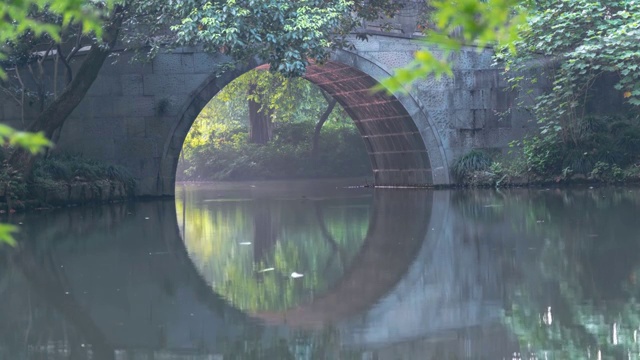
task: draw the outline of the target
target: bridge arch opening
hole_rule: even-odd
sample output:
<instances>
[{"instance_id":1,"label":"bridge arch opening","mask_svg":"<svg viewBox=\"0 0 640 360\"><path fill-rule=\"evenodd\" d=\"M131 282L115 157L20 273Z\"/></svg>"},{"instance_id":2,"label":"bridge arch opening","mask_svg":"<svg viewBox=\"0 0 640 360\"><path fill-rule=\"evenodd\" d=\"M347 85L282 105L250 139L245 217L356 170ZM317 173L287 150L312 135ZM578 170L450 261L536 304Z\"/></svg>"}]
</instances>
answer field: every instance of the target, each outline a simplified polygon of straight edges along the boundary
<instances>
[{"instance_id":1,"label":"bridge arch opening","mask_svg":"<svg viewBox=\"0 0 640 360\"><path fill-rule=\"evenodd\" d=\"M373 174L374 184L378 186L425 187L450 183L442 145L418 103L410 95L396 96L370 90L383 78L390 74L373 62L355 54L344 51L335 53L330 61L322 65L310 65L304 78L320 88L335 99L353 120L363 139ZM221 75L212 75L197 89L179 114L179 119L175 124L163 149L158 180L163 193L173 193L178 163L184 141L192 125L206 104L223 88L245 72L264 65L255 64L242 68L238 68L225 72Z\"/></svg>"},{"instance_id":2,"label":"bridge arch opening","mask_svg":"<svg viewBox=\"0 0 640 360\"><path fill-rule=\"evenodd\" d=\"M261 180L303 178L353 178L363 184L372 175L368 157L359 132L351 118L335 99L306 79L300 78L287 79L281 75L269 73L268 66L259 66L236 78L213 97L193 124L184 143L176 175L177 181L244 180Z\"/></svg>"}]
</instances>

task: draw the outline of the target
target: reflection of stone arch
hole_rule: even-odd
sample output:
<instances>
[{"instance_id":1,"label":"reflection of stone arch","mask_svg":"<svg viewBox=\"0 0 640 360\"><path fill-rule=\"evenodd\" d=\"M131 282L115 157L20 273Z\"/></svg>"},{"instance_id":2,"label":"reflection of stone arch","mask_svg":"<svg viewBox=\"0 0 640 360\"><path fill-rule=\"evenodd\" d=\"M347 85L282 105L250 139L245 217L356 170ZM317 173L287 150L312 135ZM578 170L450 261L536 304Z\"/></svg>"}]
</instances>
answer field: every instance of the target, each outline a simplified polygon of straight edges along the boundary
<instances>
[{"instance_id":1,"label":"reflection of stone arch","mask_svg":"<svg viewBox=\"0 0 640 360\"><path fill-rule=\"evenodd\" d=\"M266 312L249 315L263 320L270 324L284 324L303 327L318 326L329 323L335 323L365 311L383 296L392 290L408 269L423 241L428 227L432 204L432 192L420 191L410 191L394 192L379 190L374 195L373 209L368 232L363 246L351 263L352 264L341 280L324 294L301 306L281 312ZM175 254L179 254L182 258L181 262L188 261L186 249L176 249Z\"/></svg>"},{"instance_id":2,"label":"reflection of stone arch","mask_svg":"<svg viewBox=\"0 0 640 360\"><path fill-rule=\"evenodd\" d=\"M418 191L394 192L376 191L374 198L374 205L368 232L362 248L341 280L324 294L312 300L311 302L283 312L264 312L253 315L271 324L283 324L306 327L318 326L329 323L335 323L365 311L383 296L393 289L396 283L402 278L412 262L425 237L432 206L432 192Z\"/></svg>"},{"instance_id":3,"label":"reflection of stone arch","mask_svg":"<svg viewBox=\"0 0 640 360\"><path fill-rule=\"evenodd\" d=\"M408 95L398 97L370 91L380 80L390 74L377 64L356 54L345 51L338 51L333 55L332 59L322 66L310 65L305 78L320 87L336 99L353 119L361 134L368 152L375 179L376 185L391 185L424 186L438 184L446 184L450 182L442 143L430 121L415 100ZM204 81L182 107L163 147L160 162L161 169L159 175L160 184L165 193L172 193L179 155L185 138L193 123L203 108L221 89L243 73L259 64L253 64L244 68L225 72L222 76L212 75Z\"/></svg>"}]
</instances>

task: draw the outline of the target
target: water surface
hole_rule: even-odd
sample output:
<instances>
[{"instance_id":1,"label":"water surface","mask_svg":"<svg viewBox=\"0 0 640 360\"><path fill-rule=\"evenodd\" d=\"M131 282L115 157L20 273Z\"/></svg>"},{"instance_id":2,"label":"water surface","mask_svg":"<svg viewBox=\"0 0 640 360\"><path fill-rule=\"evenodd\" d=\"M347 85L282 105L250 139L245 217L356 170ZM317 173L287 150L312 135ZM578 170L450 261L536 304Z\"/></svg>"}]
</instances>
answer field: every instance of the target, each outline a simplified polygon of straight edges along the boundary
<instances>
[{"instance_id":1,"label":"water surface","mask_svg":"<svg viewBox=\"0 0 640 360\"><path fill-rule=\"evenodd\" d=\"M627 188L446 191L412 190L378 190L346 187L347 181L178 185L176 200L140 201L132 203L81 207L14 215L5 220L21 225L19 247L0 249L0 359L639 359L640 306L636 300L640 290L640 190Z\"/></svg>"}]
</instances>

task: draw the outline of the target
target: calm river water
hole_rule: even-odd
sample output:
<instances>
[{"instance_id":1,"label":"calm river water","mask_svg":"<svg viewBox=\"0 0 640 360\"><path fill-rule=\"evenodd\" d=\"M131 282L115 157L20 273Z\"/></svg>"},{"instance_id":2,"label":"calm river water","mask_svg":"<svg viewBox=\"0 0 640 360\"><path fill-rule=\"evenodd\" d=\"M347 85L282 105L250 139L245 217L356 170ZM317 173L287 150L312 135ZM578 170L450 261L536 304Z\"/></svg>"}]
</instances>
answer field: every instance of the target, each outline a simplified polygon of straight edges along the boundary
<instances>
[{"instance_id":1,"label":"calm river water","mask_svg":"<svg viewBox=\"0 0 640 360\"><path fill-rule=\"evenodd\" d=\"M176 199L81 207L19 214L3 220L21 225L20 246L0 248L0 359L197 359L218 360L241 359L364 359L640 359L640 190L631 188L478 190L470 191L384 190L345 187L345 181L178 185Z\"/></svg>"}]
</instances>

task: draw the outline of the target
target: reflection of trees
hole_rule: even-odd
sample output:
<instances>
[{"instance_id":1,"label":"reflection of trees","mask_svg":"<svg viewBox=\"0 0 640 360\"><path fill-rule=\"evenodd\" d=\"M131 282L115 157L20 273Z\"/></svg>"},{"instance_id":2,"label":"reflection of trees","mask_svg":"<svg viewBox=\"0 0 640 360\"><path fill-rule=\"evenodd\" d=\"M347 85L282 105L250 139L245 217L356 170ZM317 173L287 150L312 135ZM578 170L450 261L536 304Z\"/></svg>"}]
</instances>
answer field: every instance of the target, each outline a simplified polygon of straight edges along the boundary
<instances>
[{"instance_id":1,"label":"reflection of trees","mask_svg":"<svg viewBox=\"0 0 640 360\"><path fill-rule=\"evenodd\" d=\"M80 305L69 291L64 290L69 288L63 273L60 270L60 266L56 261L55 257L50 253L43 257L36 257L29 245L23 243L21 250L13 260L17 265L31 285L33 290L48 301L64 318L66 323L70 325L73 336L65 338L69 343L69 359L86 357L89 350L93 357L99 359L114 359L114 349L90 316ZM46 349L46 343L38 346L36 348Z\"/></svg>"},{"instance_id":2,"label":"reflection of trees","mask_svg":"<svg viewBox=\"0 0 640 360\"><path fill-rule=\"evenodd\" d=\"M224 359L237 360L286 360L303 359L326 360L358 360L362 359L361 351L345 349L342 346L338 330L333 327L326 327L321 330L314 331L306 330L294 330L284 336L271 336L266 342L263 334L258 332L245 334L241 339L225 345Z\"/></svg>"},{"instance_id":3,"label":"reflection of trees","mask_svg":"<svg viewBox=\"0 0 640 360\"><path fill-rule=\"evenodd\" d=\"M327 241L331 248L332 252L331 256L327 260L322 272L325 273L328 271L330 266L335 265L333 261L337 258L339 262L338 266L344 268L347 264L347 255L340 245L336 241L331 233L327 227L323 209L320 203L315 202L315 212L317 220L319 226L324 240Z\"/></svg>"},{"instance_id":4,"label":"reflection of trees","mask_svg":"<svg viewBox=\"0 0 640 360\"><path fill-rule=\"evenodd\" d=\"M326 199L302 200L212 201L203 206L188 202L185 238L190 255L207 280L211 282L214 289L239 308L252 311L267 310L280 310L289 308L325 290L340 278L349 261L357 252L366 235L369 217L368 198L356 198L348 200ZM291 272L303 273L304 277L295 280L290 277Z\"/></svg>"},{"instance_id":5,"label":"reflection of trees","mask_svg":"<svg viewBox=\"0 0 640 360\"><path fill-rule=\"evenodd\" d=\"M520 340L523 353L532 352L538 359L631 358L636 359L639 355L638 333L640 324L640 306L636 301L640 288L636 285L635 274L640 268L640 244L637 240L637 221L635 215L640 204L640 194L635 190L607 190L539 191L508 191L503 194L487 192L469 197L471 204L465 204L462 213L469 216L469 221L477 221L477 226L500 227L511 234L513 270L519 270L506 294L507 308L505 321Z\"/></svg>"},{"instance_id":6,"label":"reflection of trees","mask_svg":"<svg viewBox=\"0 0 640 360\"><path fill-rule=\"evenodd\" d=\"M31 214L20 218L25 224L19 235L20 241L19 247L11 249L5 247L0 254L0 297L3 301L0 313L0 358L15 359L24 358L85 359L91 356L96 359L113 359L115 350L89 314L69 290L70 285L54 249L64 246L68 252L82 251L87 245L83 242L67 241L71 238L84 239L92 233L108 232L111 227L123 220L130 209L125 204L110 206L72 209L41 214Z\"/></svg>"},{"instance_id":7,"label":"reflection of trees","mask_svg":"<svg viewBox=\"0 0 640 360\"><path fill-rule=\"evenodd\" d=\"M260 263L267 258L271 248L276 244L278 233L277 220L273 218L274 215L266 204L262 203L257 203L253 208L253 247L254 263Z\"/></svg>"}]
</instances>

